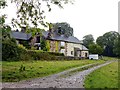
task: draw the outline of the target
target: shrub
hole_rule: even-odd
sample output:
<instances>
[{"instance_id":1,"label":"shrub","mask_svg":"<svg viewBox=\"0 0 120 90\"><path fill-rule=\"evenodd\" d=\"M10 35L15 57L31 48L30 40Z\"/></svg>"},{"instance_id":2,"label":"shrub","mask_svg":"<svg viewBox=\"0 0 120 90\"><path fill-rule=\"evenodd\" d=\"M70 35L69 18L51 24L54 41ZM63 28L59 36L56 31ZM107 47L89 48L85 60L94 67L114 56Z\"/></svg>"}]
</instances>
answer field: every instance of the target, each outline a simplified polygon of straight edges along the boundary
<instances>
[{"instance_id":1,"label":"shrub","mask_svg":"<svg viewBox=\"0 0 120 90\"><path fill-rule=\"evenodd\" d=\"M57 60L57 57L55 56L64 56L64 54L62 53L49 52L45 52L41 50L27 50L27 54L31 56L33 58L31 59L38 60Z\"/></svg>"},{"instance_id":2,"label":"shrub","mask_svg":"<svg viewBox=\"0 0 120 90\"><path fill-rule=\"evenodd\" d=\"M10 40L6 40L2 42L2 60L5 61L15 61L27 59L27 60L30 59L30 56L28 56L25 48L20 45L18 46L16 43L9 39ZM28 57L29 57L29 58L28 59Z\"/></svg>"},{"instance_id":3,"label":"shrub","mask_svg":"<svg viewBox=\"0 0 120 90\"><path fill-rule=\"evenodd\" d=\"M64 54L62 53L51 52L47 52L51 55L60 56L64 56Z\"/></svg>"}]
</instances>

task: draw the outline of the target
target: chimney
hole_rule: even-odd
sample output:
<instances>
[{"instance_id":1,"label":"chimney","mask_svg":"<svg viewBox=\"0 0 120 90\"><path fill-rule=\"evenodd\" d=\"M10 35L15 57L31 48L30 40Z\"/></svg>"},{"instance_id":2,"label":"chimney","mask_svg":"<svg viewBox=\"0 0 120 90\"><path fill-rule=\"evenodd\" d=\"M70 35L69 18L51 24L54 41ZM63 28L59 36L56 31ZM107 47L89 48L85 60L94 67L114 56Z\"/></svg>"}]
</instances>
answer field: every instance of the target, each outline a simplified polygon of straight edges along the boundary
<instances>
[{"instance_id":1,"label":"chimney","mask_svg":"<svg viewBox=\"0 0 120 90\"><path fill-rule=\"evenodd\" d=\"M22 27L21 30L21 32L25 33L26 31L26 27Z\"/></svg>"}]
</instances>

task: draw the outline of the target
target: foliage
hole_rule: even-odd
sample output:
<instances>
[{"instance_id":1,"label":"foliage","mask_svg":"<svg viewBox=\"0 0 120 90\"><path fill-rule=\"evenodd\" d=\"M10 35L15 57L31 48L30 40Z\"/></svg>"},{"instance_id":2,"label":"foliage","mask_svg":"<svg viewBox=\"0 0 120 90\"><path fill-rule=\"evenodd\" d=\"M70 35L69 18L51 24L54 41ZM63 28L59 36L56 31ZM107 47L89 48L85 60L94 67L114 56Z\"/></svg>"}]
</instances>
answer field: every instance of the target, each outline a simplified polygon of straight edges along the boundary
<instances>
[{"instance_id":1,"label":"foliage","mask_svg":"<svg viewBox=\"0 0 120 90\"><path fill-rule=\"evenodd\" d=\"M103 40L104 42L104 37L103 36L99 36L96 41L96 43L102 47L104 47Z\"/></svg>"},{"instance_id":2,"label":"foliage","mask_svg":"<svg viewBox=\"0 0 120 90\"><path fill-rule=\"evenodd\" d=\"M53 24L53 28L55 32L59 35L64 34L66 36L73 36L73 29L68 23L64 22L60 23L57 23Z\"/></svg>"},{"instance_id":3,"label":"foliage","mask_svg":"<svg viewBox=\"0 0 120 90\"><path fill-rule=\"evenodd\" d=\"M18 48L19 47L26 50L26 46L25 48L22 44L18 44Z\"/></svg>"},{"instance_id":4,"label":"foliage","mask_svg":"<svg viewBox=\"0 0 120 90\"><path fill-rule=\"evenodd\" d=\"M63 8L63 4L72 3L73 0L61 0L63 1L59 0L28 0L30 1L26 0L11 0L13 4L14 3L15 3L17 7L18 11L17 9L17 19L13 19L12 22L13 26L17 26L17 25L21 27L24 25L25 26L30 26L31 24L35 27L36 27L40 24L46 27L48 26L47 24L49 23L45 22L45 17L46 19L45 14L46 12L50 12L51 11L51 7L52 3L54 5L60 6L58 7ZM44 7L45 6L47 7Z\"/></svg>"},{"instance_id":5,"label":"foliage","mask_svg":"<svg viewBox=\"0 0 120 90\"><path fill-rule=\"evenodd\" d=\"M64 54L63 53L51 52L47 52L51 55L58 56L64 56Z\"/></svg>"},{"instance_id":6,"label":"foliage","mask_svg":"<svg viewBox=\"0 0 120 90\"><path fill-rule=\"evenodd\" d=\"M2 62L2 81L5 82L16 82L18 81L32 78L41 77L47 76L53 74L64 71L65 70L76 67L80 67L84 65L95 63L101 62L102 61L97 61L97 62L93 60L77 60L65 61L67 60L61 61L62 60L58 61L51 61L47 60L49 61L25 61L9 62ZM25 67L25 70L22 68ZM21 71L23 72L20 72Z\"/></svg>"},{"instance_id":7,"label":"foliage","mask_svg":"<svg viewBox=\"0 0 120 90\"><path fill-rule=\"evenodd\" d=\"M103 50L104 49L100 46L96 44L90 44L89 46L89 50L91 54L102 54Z\"/></svg>"},{"instance_id":8,"label":"foliage","mask_svg":"<svg viewBox=\"0 0 120 90\"><path fill-rule=\"evenodd\" d=\"M7 25L3 24L5 23L5 19L6 17L7 16L4 15L0 16L0 29L2 32L2 41L3 41L10 38L11 27Z\"/></svg>"},{"instance_id":9,"label":"foliage","mask_svg":"<svg viewBox=\"0 0 120 90\"><path fill-rule=\"evenodd\" d=\"M48 51L47 48L48 50L47 45L47 41L43 39L41 39L41 43L40 44L41 50L46 51Z\"/></svg>"},{"instance_id":10,"label":"foliage","mask_svg":"<svg viewBox=\"0 0 120 90\"><path fill-rule=\"evenodd\" d=\"M6 5L7 7L7 4L5 0L0 0L0 9L4 9L5 7Z\"/></svg>"},{"instance_id":11,"label":"foliage","mask_svg":"<svg viewBox=\"0 0 120 90\"><path fill-rule=\"evenodd\" d=\"M113 50L116 55L120 57L120 34L117 39L116 37L115 43L114 41L115 47L114 45L114 50Z\"/></svg>"},{"instance_id":12,"label":"foliage","mask_svg":"<svg viewBox=\"0 0 120 90\"><path fill-rule=\"evenodd\" d=\"M118 62L114 62L112 63L97 70L96 70L86 77L85 82L85 88L92 88L88 90L93 90L93 88L109 88L106 90L109 90L111 88L116 88L117 90L118 86Z\"/></svg>"},{"instance_id":13,"label":"foliage","mask_svg":"<svg viewBox=\"0 0 120 90\"><path fill-rule=\"evenodd\" d=\"M106 33L102 36L98 37L96 41L98 45L99 45L104 48L104 52L103 55L110 56L115 56L115 53L113 51L115 47L115 43L114 42L118 37L119 34L117 33L119 32L111 31Z\"/></svg>"},{"instance_id":14,"label":"foliage","mask_svg":"<svg viewBox=\"0 0 120 90\"><path fill-rule=\"evenodd\" d=\"M84 45L88 48L90 44L94 44L94 39L92 35L90 34L83 37L83 45Z\"/></svg>"},{"instance_id":15,"label":"foliage","mask_svg":"<svg viewBox=\"0 0 120 90\"><path fill-rule=\"evenodd\" d=\"M26 49L30 49L32 47L30 46L28 41L20 41L18 42L26 48Z\"/></svg>"},{"instance_id":16,"label":"foliage","mask_svg":"<svg viewBox=\"0 0 120 90\"><path fill-rule=\"evenodd\" d=\"M25 50L24 49L17 46L17 44L10 39L8 40L6 40L2 42L2 60L4 61L8 61L15 60L16 61L21 59L21 56L20 58L21 54L24 54Z\"/></svg>"},{"instance_id":17,"label":"foliage","mask_svg":"<svg viewBox=\"0 0 120 90\"><path fill-rule=\"evenodd\" d=\"M47 51L50 51L50 45L49 40L46 40L46 45Z\"/></svg>"}]
</instances>

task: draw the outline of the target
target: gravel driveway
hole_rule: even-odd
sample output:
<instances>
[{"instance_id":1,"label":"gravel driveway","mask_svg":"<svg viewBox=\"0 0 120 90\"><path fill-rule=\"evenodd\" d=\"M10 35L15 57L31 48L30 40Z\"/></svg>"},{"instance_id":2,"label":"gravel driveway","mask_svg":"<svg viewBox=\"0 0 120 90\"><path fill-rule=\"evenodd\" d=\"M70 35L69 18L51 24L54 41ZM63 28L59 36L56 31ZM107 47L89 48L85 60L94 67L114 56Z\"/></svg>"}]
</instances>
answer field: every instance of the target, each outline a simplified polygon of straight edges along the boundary
<instances>
[{"instance_id":1,"label":"gravel driveway","mask_svg":"<svg viewBox=\"0 0 120 90\"><path fill-rule=\"evenodd\" d=\"M2 86L4 88L84 88L84 84L85 76L92 72L93 71L99 68L108 64L112 63L114 61L110 61L108 62L107 62L103 64L93 67L83 71L81 71L70 76L66 77L61 77L59 76L67 73L68 73L72 70L77 69L75 68L71 69L60 73L45 77L41 78L32 79L30 80L26 80L14 83L3 83ZM83 67L85 67L84 65Z\"/></svg>"}]
</instances>

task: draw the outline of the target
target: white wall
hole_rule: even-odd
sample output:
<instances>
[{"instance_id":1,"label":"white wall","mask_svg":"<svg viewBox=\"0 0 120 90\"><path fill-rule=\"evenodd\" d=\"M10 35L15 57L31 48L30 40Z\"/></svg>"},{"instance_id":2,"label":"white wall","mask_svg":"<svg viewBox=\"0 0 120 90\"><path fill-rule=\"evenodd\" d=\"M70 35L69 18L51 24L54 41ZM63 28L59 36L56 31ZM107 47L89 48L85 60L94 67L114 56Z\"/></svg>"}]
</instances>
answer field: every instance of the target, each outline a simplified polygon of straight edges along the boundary
<instances>
[{"instance_id":1,"label":"white wall","mask_svg":"<svg viewBox=\"0 0 120 90\"><path fill-rule=\"evenodd\" d=\"M78 48L82 49L82 45L80 44L71 43L67 43L67 56L72 56L74 57L74 48ZM71 55L71 51L73 51L73 54Z\"/></svg>"},{"instance_id":2,"label":"white wall","mask_svg":"<svg viewBox=\"0 0 120 90\"><path fill-rule=\"evenodd\" d=\"M74 58L74 44L72 43L67 43L67 56L73 56ZM71 55L71 51L73 51L73 55Z\"/></svg>"},{"instance_id":3,"label":"white wall","mask_svg":"<svg viewBox=\"0 0 120 90\"><path fill-rule=\"evenodd\" d=\"M86 53L87 53L87 57L89 57L89 52L87 51L81 51L81 57L86 57L85 54Z\"/></svg>"}]
</instances>

